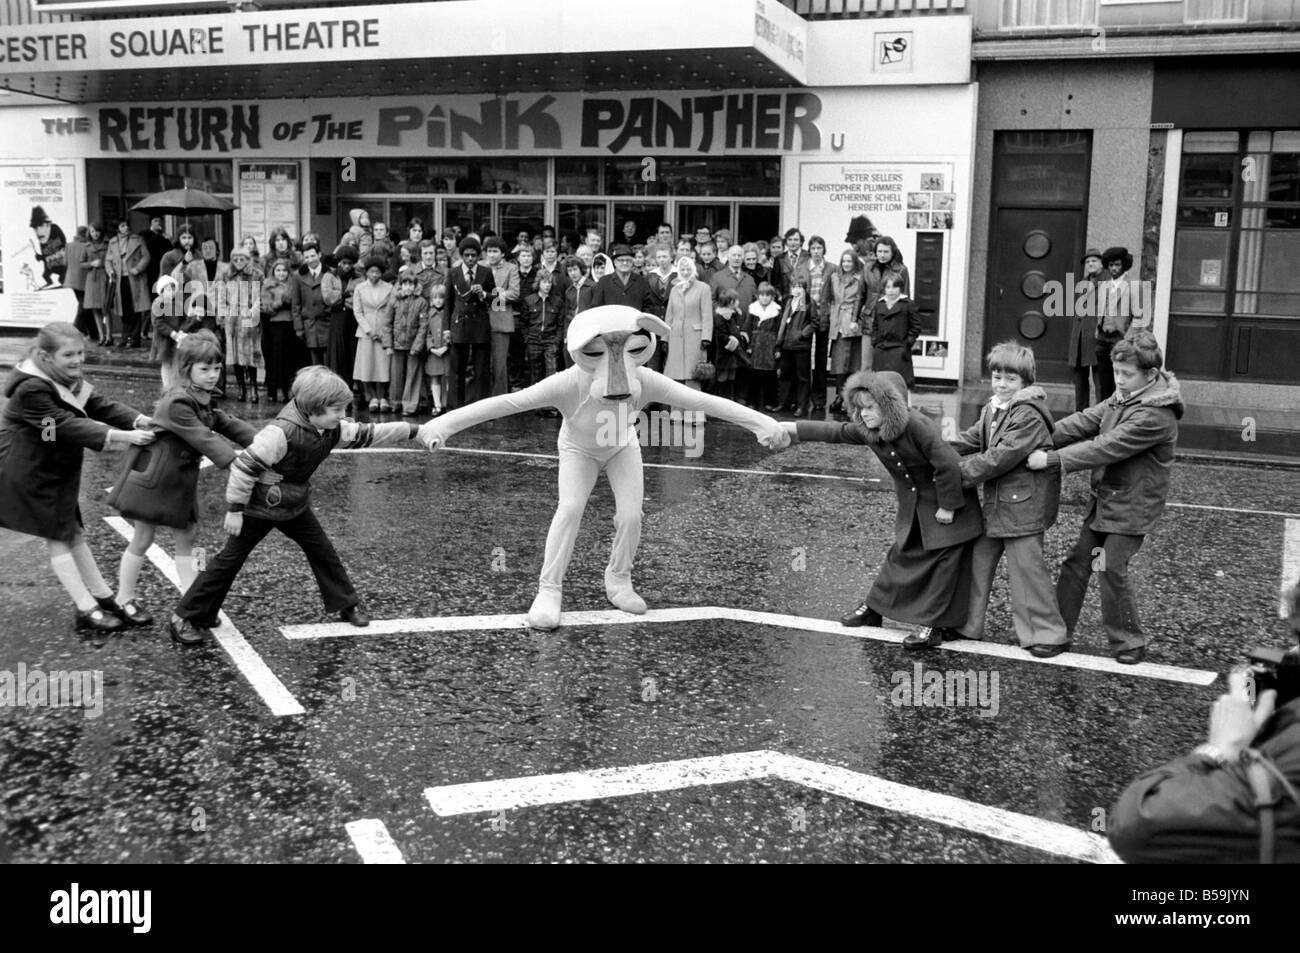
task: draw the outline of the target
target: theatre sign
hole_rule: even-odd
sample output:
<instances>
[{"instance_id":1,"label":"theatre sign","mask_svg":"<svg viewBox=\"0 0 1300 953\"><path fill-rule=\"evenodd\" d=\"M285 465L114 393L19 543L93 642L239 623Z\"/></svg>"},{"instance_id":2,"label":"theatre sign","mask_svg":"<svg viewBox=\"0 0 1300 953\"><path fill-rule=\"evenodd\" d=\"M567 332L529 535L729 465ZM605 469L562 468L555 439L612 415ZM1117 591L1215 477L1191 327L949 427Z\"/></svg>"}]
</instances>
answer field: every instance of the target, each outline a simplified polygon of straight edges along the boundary
<instances>
[{"instance_id":1,"label":"theatre sign","mask_svg":"<svg viewBox=\"0 0 1300 953\"><path fill-rule=\"evenodd\" d=\"M402 154L430 150L466 154L513 153L522 150L538 154L659 154L734 155L815 152L824 146L822 95L803 89L720 94L712 91L602 94L563 93L496 96L449 96L323 100L267 100L258 102L103 104L13 110L0 113L0 126L12 141L42 141L44 154L88 157L160 154L205 157L257 154L331 156Z\"/></svg>"}]
</instances>

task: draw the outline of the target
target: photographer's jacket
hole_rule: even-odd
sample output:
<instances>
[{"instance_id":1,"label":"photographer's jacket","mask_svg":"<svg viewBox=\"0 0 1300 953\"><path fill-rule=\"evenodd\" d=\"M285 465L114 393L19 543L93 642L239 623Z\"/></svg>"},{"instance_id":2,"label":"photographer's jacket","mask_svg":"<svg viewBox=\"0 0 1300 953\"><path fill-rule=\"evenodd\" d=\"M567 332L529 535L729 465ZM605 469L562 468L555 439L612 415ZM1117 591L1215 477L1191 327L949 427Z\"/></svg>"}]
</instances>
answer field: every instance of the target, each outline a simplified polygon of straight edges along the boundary
<instances>
[{"instance_id":1,"label":"photographer's jacket","mask_svg":"<svg viewBox=\"0 0 1300 953\"><path fill-rule=\"evenodd\" d=\"M1236 762L1220 767L1197 753L1179 758L1138 778L1119 796L1106 830L1113 849L1127 863L1255 863L1259 858L1259 819L1246 767ZM1280 706L1255 747L1272 760L1293 786L1300 785L1300 698ZM1275 862L1300 864L1300 806L1280 794L1281 784L1270 778L1275 798Z\"/></svg>"}]
</instances>

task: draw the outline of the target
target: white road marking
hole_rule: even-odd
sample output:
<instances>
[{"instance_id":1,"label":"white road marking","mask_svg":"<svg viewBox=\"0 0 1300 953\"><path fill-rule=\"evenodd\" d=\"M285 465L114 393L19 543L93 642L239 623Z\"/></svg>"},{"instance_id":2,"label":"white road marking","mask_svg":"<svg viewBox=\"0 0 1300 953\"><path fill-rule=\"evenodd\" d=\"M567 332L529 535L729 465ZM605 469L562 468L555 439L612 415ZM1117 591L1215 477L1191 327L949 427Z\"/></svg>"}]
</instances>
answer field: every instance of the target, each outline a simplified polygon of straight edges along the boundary
<instances>
[{"instance_id":1,"label":"white road marking","mask_svg":"<svg viewBox=\"0 0 1300 953\"><path fill-rule=\"evenodd\" d=\"M1225 507L1211 505L1170 502L1165 505L1172 508L1192 509L1252 515L1271 516L1287 518L1300 518L1300 513L1291 513L1280 511L1248 509L1243 508Z\"/></svg>"},{"instance_id":2,"label":"white road marking","mask_svg":"<svg viewBox=\"0 0 1300 953\"><path fill-rule=\"evenodd\" d=\"M1282 566L1282 585L1290 586L1300 581L1300 518L1287 520L1284 527L1284 536ZM1279 598L1279 610L1283 615L1287 614L1289 609L1284 598Z\"/></svg>"},{"instance_id":3,"label":"white road marking","mask_svg":"<svg viewBox=\"0 0 1300 953\"><path fill-rule=\"evenodd\" d=\"M499 811L771 778L775 778L876 807L1080 861L1115 864L1118 860L1103 837L1065 825L897 783L877 777L768 750L757 751L657 763L431 787L424 791L431 808L439 817Z\"/></svg>"},{"instance_id":4,"label":"white road marking","mask_svg":"<svg viewBox=\"0 0 1300 953\"><path fill-rule=\"evenodd\" d=\"M720 619L779 627L804 632L818 632L901 644L908 632L894 629L866 627L847 628L832 620L732 608L707 606L652 609L642 616L614 610L564 611L562 626L714 621ZM377 637L410 634L526 629L526 614L508 614L373 620L367 628L356 628L347 623L326 623L280 626L283 636L293 640L344 637ZM1006 659L1027 664L1044 664L1111 674L1144 677L1191 685L1213 685L1219 673L1152 663L1123 665L1110 658L1071 652L1048 659L1037 659L1016 646L963 640L945 643L941 650Z\"/></svg>"},{"instance_id":5,"label":"white road marking","mask_svg":"<svg viewBox=\"0 0 1300 953\"><path fill-rule=\"evenodd\" d=\"M212 630L214 637L230 657L234 664L275 716L302 715L305 710L246 640L225 613L220 612L218 626ZM149 547L146 555L156 568L179 590L180 584L173 560L155 543ZM133 530L129 522L119 516L105 517L105 521L128 541L133 538Z\"/></svg>"},{"instance_id":6,"label":"white road marking","mask_svg":"<svg viewBox=\"0 0 1300 953\"><path fill-rule=\"evenodd\" d=\"M344 827L365 864L406 864L403 856L381 820L375 819L362 819L349 822Z\"/></svg>"}]
</instances>

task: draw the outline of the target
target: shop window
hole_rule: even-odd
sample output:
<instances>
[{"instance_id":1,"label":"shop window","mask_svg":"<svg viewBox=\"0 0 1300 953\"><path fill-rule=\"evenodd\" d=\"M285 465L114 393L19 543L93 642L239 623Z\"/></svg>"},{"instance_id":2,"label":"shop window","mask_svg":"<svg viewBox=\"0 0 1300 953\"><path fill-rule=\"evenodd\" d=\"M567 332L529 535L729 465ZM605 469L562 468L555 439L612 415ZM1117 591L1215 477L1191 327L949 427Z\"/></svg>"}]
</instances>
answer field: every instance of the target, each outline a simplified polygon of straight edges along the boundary
<instances>
[{"instance_id":1,"label":"shop window","mask_svg":"<svg viewBox=\"0 0 1300 953\"><path fill-rule=\"evenodd\" d=\"M498 207L499 232L514 248L514 241L520 231L528 231L531 236L539 235L544 222L545 207L543 202L510 202L500 201Z\"/></svg>"},{"instance_id":2,"label":"shop window","mask_svg":"<svg viewBox=\"0 0 1300 953\"><path fill-rule=\"evenodd\" d=\"M1096 0L1001 0L1000 25L1002 29L1075 28L1090 26L1096 23Z\"/></svg>"},{"instance_id":3,"label":"shop window","mask_svg":"<svg viewBox=\"0 0 1300 953\"><path fill-rule=\"evenodd\" d=\"M1048 205L1067 205L1087 207L1091 151L1090 133L1085 131L1042 131L1038 132L1000 132L995 135L996 201L1001 205L1043 206Z\"/></svg>"},{"instance_id":4,"label":"shop window","mask_svg":"<svg viewBox=\"0 0 1300 953\"><path fill-rule=\"evenodd\" d=\"M593 195L602 194L600 182L600 160L595 158L579 158L575 159L556 159L555 164L555 190L557 195Z\"/></svg>"},{"instance_id":5,"label":"shop window","mask_svg":"<svg viewBox=\"0 0 1300 953\"><path fill-rule=\"evenodd\" d=\"M1217 23L1244 22L1247 17L1247 0L1185 0L1184 13L1184 23Z\"/></svg>"},{"instance_id":6,"label":"shop window","mask_svg":"<svg viewBox=\"0 0 1300 953\"><path fill-rule=\"evenodd\" d=\"M1238 169L1237 153L1228 154L1206 154L1187 156L1184 161L1180 195L1180 200L1220 200L1231 202Z\"/></svg>"},{"instance_id":7,"label":"shop window","mask_svg":"<svg viewBox=\"0 0 1300 953\"><path fill-rule=\"evenodd\" d=\"M1171 289L1171 309L1176 311L1223 312L1225 307L1230 233L1225 229L1196 229L1179 227L1175 243L1175 258Z\"/></svg>"},{"instance_id":8,"label":"shop window","mask_svg":"<svg viewBox=\"0 0 1300 953\"><path fill-rule=\"evenodd\" d=\"M462 161L362 158L357 161L356 182L341 183L340 191L346 194L386 193L391 194L516 194L545 195L547 187L547 159L517 159L493 157Z\"/></svg>"}]
</instances>

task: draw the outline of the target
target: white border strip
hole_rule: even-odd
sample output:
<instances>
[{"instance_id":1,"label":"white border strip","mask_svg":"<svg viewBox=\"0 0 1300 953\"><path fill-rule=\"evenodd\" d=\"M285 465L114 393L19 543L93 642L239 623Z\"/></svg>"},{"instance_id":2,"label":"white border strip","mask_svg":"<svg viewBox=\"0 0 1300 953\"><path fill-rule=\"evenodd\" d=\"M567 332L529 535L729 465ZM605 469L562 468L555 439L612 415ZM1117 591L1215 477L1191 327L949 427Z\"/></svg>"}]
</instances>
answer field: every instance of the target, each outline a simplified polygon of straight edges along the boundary
<instances>
[{"instance_id":1,"label":"white border strip","mask_svg":"<svg viewBox=\"0 0 1300 953\"><path fill-rule=\"evenodd\" d=\"M220 612L218 626L212 630L214 637L230 657L234 664L275 716L284 716L303 714L305 710L242 635L225 613ZM173 560L155 542L146 553L151 563L179 590L180 584ZM133 537L133 528L123 517L111 516L104 519L110 526L129 542Z\"/></svg>"},{"instance_id":2,"label":"white border strip","mask_svg":"<svg viewBox=\"0 0 1300 953\"><path fill-rule=\"evenodd\" d=\"M908 633L902 630L868 627L848 628L832 620L724 607L701 606L649 610L641 616L615 610L565 611L561 618L562 626L603 625L727 620L900 644ZM362 638L398 635L527 629L526 614L507 614L374 620L363 630L346 623L327 623L281 626L280 631L286 639L297 640L346 637ZM1219 677L1217 672L1150 663L1124 665L1107 657L1070 652L1047 659L1037 659L1019 647L983 641L960 640L943 644L943 651L1002 658L1009 661L1063 667L1119 675L1143 677L1184 684L1209 686Z\"/></svg>"},{"instance_id":3,"label":"white border strip","mask_svg":"<svg viewBox=\"0 0 1300 953\"><path fill-rule=\"evenodd\" d=\"M423 792L435 814L442 817L525 808L773 778L800 785L868 805L1091 864L1119 862L1103 837L1065 825L893 782L878 777L769 750L757 751L656 763L430 787Z\"/></svg>"},{"instance_id":4,"label":"white border strip","mask_svg":"<svg viewBox=\"0 0 1300 953\"><path fill-rule=\"evenodd\" d=\"M645 462L642 467L648 468L781 477L793 477L846 482L879 484L884 482L879 478L862 477L790 471L679 465ZM1300 519L1300 513L1216 506L1212 505L1169 502L1166 507L1202 510L1250 515L1269 516ZM509 451L456 447L441 447L437 452L447 452L499 456L507 456L558 461L558 455L518 451ZM410 448L366 448L335 450L330 456L346 454L426 453L426 451Z\"/></svg>"},{"instance_id":5,"label":"white border strip","mask_svg":"<svg viewBox=\"0 0 1300 953\"><path fill-rule=\"evenodd\" d=\"M382 821L375 819L360 819L346 823L345 828L364 864L406 864L403 856Z\"/></svg>"}]
</instances>

